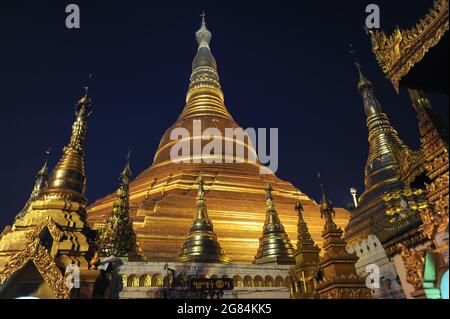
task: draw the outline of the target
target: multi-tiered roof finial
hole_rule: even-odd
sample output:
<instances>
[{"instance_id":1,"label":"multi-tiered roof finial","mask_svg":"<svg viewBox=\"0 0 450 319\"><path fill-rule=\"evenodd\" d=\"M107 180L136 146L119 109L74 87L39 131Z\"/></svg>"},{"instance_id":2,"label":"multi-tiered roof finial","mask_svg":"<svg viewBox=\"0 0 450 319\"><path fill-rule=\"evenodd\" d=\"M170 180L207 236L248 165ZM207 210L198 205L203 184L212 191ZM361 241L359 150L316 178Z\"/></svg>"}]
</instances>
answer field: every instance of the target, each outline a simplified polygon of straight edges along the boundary
<instances>
[{"instance_id":1,"label":"multi-tiered roof finial","mask_svg":"<svg viewBox=\"0 0 450 319\"><path fill-rule=\"evenodd\" d=\"M296 210L298 216L297 231L297 250L308 247L317 247L314 242L309 231L307 224L304 219L303 214L303 207L298 198L297 198L295 206L295 210Z\"/></svg>"},{"instance_id":2,"label":"multi-tiered roof finial","mask_svg":"<svg viewBox=\"0 0 450 319\"><path fill-rule=\"evenodd\" d=\"M356 55L356 51L354 50L352 45L350 43L350 49L349 51L352 56L356 67L358 71L359 77L358 89L361 93L363 89L367 88L371 89L373 88L372 84L364 75L362 71L361 65Z\"/></svg>"},{"instance_id":3,"label":"multi-tiered roof finial","mask_svg":"<svg viewBox=\"0 0 450 319\"><path fill-rule=\"evenodd\" d=\"M259 240L259 246L255 258L255 263L266 263L270 262L287 263L293 263L293 258L295 251L283 226L276 210L272 192L273 190L271 183L268 180L266 191L266 216L262 236Z\"/></svg>"},{"instance_id":4,"label":"multi-tiered roof finial","mask_svg":"<svg viewBox=\"0 0 450 319\"><path fill-rule=\"evenodd\" d=\"M320 204L320 208L321 218L325 218L325 224L324 231L327 231L331 229L337 229L337 225L335 223L333 219L335 215L335 212L332 204L325 194L323 184L321 184L321 188L322 198Z\"/></svg>"},{"instance_id":5,"label":"multi-tiered roof finial","mask_svg":"<svg viewBox=\"0 0 450 319\"><path fill-rule=\"evenodd\" d=\"M208 216L205 195L203 175L201 171L200 172L197 181L198 188L197 199L197 208L195 216L182 248L179 254L178 260L181 262L217 263L229 263L230 259L226 257L220 245L213 228L213 224Z\"/></svg>"},{"instance_id":6,"label":"multi-tiered roof finial","mask_svg":"<svg viewBox=\"0 0 450 319\"><path fill-rule=\"evenodd\" d=\"M335 212L332 204L325 194L323 186L321 184L322 198L320 204L320 209L321 217L325 219L325 223L322 235L323 240L323 256L320 261L320 268L321 278L315 289L321 299L335 298L338 299L347 299L370 298L371 294L370 290L366 288L365 279L357 274L354 264L359 260L355 253L349 254L346 250L347 242L342 238L343 232L335 223L333 219Z\"/></svg>"},{"instance_id":7,"label":"multi-tiered roof finial","mask_svg":"<svg viewBox=\"0 0 450 319\"><path fill-rule=\"evenodd\" d=\"M132 173L130 166L131 160L131 148L129 148L126 158L126 164L121 174L121 178L124 183L129 183L129 178L131 177Z\"/></svg>"},{"instance_id":8,"label":"multi-tiered roof finial","mask_svg":"<svg viewBox=\"0 0 450 319\"><path fill-rule=\"evenodd\" d=\"M294 255L296 263L296 265L290 269L291 279L291 283L297 283L302 289L291 290L291 298L312 298L314 295L314 285L317 274L317 269L319 262L319 258L320 248L315 243L311 236L306 222L303 217L303 208L298 198L297 199L295 206L298 216L298 221L297 228L298 234L297 249Z\"/></svg>"}]
</instances>

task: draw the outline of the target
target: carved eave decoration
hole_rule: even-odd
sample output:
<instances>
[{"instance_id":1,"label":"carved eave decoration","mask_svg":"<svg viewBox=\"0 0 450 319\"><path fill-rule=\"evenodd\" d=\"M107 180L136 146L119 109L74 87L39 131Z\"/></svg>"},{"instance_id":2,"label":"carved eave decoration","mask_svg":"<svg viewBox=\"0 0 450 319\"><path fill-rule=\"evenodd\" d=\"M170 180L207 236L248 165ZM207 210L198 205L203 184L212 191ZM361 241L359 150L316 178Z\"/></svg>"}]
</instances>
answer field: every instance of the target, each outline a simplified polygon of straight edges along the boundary
<instances>
[{"instance_id":1,"label":"carved eave decoration","mask_svg":"<svg viewBox=\"0 0 450 319\"><path fill-rule=\"evenodd\" d=\"M384 32L376 30L368 30L371 37L372 46L372 50L382 70L393 85L398 93L401 79L410 72L414 65L421 61L427 52L438 43L444 35L449 29L449 0L436 0L433 7L424 18L419 21L414 28L403 30L397 27L391 35L386 35Z\"/></svg>"},{"instance_id":2,"label":"carved eave decoration","mask_svg":"<svg viewBox=\"0 0 450 319\"><path fill-rule=\"evenodd\" d=\"M45 228L47 228L52 237L54 241L55 242L59 242L62 238L64 234L63 233L58 227L51 217L49 216L48 216L45 221L44 221L32 229L26 236L28 239L33 240L38 237Z\"/></svg>"},{"instance_id":3,"label":"carved eave decoration","mask_svg":"<svg viewBox=\"0 0 450 319\"><path fill-rule=\"evenodd\" d=\"M384 247L388 256L393 256L400 253L400 249L399 244L405 244L411 248L428 241L430 237L426 236L420 231L423 226L422 214L430 209L428 204L424 196L424 191L419 189L414 189L406 188L401 190L386 194L382 197L386 207L386 219L377 222L373 221L374 232L380 240Z\"/></svg>"},{"instance_id":4,"label":"carved eave decoration","mask_svg":"<svg viewBox=\"0 0 450 319\"><path fill-rule=\"evenodd\" d=\"M406 272L407 282L411 284L417 292L423 288L423 279L425 263L425 258L426 250L420 250L412 249L404 244L400 244L400 254L404 262Z\"/></svg>"},{"instance_id":5,"label":"carved eave decoration","mask_svg":"<svg viewBox=\"0 0 450 319\"><path fill-rule=\"evenodd\" d=\"M416 177L425 172L424 160L424 156L423 151L412 151L406 148L402 149L395 147L390 147L391 150L399 164L400 170L401 179L404 184L409 185L413 182Z\"/></svg>"},{"instance_id":6,"label":"carved eave decoration","mask_svg":"<svg viewBox=\"0 0 450 319\"><path fill-rule=\"evenodd\" d=\"M45 221L35 227L27 235L29 241L25 249L12 257L2 270L0 270L0 284L3 284L17 272L21 269L29 262L33 263L44 280L55 294L56 298L61 299L68 299L70 296L70 289L66 286L65 277L57 266L53 257L40 242L40 234L46 227L53 238L54 242L58 242L62 238L63 234L58 228L52 219L49 216Z\"/></svg>"},{"instance_id":7,"label":"carved eave decoration","mask_svg":"<svg viewBox=\"0 0 450 319\"><path fill-rule=\"evenodd\" d=\"M337 274L333 274L322 279L317 285L315 291L320 293L322 299L364 299L372 297L371 291L366 287L365 282L365 277L356 275L351 273L349 274L343 274L339 275Z\"/></svg>"}]
</instances>

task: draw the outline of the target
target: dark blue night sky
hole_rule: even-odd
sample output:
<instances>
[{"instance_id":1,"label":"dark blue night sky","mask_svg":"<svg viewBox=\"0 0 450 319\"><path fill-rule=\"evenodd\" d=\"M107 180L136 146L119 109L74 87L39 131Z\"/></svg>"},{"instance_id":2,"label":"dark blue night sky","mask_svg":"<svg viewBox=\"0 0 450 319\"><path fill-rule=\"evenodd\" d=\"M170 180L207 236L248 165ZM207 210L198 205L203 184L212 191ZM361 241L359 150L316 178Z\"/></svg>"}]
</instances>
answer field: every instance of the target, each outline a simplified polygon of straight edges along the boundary
<instances>
[{"instance_id":1,"label":"dark blue night sky","mask_svg":"<svg viewBox=\"0 0 450 319\"><path fill-rule=\"evenodd\" d=\"M377 96L400 135L413 149L419 145L417 123L406 90L398 95L384 77L371 52L370 40L363 30L366 4L377 3L381 6L382 30L391 31L396 24L409 27L426 13L433 1L220 1L30 1L0 2L0 143L1 147L0 228L11 222L30 194L36 172L45 160L45 150L51 146L50 165L55 165L61 154L62 147L68 142L74 115L74 105L81 96L89 74L93 74L91 96L94 102L94 112L90 118L86 149L87 196L90 202L117 189L117 176L123 166L128 146L133 150L133 169L135 176L150 165L162 134L175 121L182 109L189 80L191 62L197 47L193 33L200 27L200 13L205 9L207 25L213 34L211 47L217 61L227 107L241 127L279 127L279 168L277 175L290 181L311 197L318 199L319 190L316 172L320 171L330 197L337 206L347 206L351 201L349 186L356 186L360 193L363 189L363 171L368 151L367 132L362 104L356 88L357 74L348 51L348 43L353 43L367 77L373 82ZM70 3L79 4L81 11L81 30L70 30L65 27L65 6ZM430 96L435 109L448 118L448 97Z\"/></svg>"}]
</instances>

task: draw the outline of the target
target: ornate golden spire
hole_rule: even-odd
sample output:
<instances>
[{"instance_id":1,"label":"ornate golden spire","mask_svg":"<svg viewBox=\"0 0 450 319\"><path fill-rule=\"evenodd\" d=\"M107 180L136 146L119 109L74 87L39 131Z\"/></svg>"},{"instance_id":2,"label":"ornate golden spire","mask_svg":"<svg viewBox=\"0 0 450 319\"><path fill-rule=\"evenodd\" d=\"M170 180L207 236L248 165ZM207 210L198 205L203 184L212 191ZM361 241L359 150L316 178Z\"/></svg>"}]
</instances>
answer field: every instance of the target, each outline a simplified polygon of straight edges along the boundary
<instances>
[{"instance_id":1,"label":"ornate golden spire","mask_svg":"<svg viewBox=\"0 0 450 319\"><path fill-rule=\"evenodd\" d=\"M398 135L397 131L392 126L387 116L383 111L381 106L374 93L372 84L366 78L363 74L358 61L356 63L359 75L359 81L358 88L364 103L364 107L367 118L367 124L369 132L368 140L370 145L369 154L365 169L365 191L361 196L359 205L363 205L364 200L368 195L369 192L384 184L381 182L400 180L400 171L399 167L401 164L397 155L401 152L409 152L408 148Z\"/></svg>"},{"instance_id":2,"label":"ornate golden spire","mask_svg":"<svg viewBox=\"0 0 450 319\"><path fill-rule=\"evenodd\" d=\"M92 111L92 104L88 94L88 87L85 87L85 95L80 99L76 105L76 119L72 127L72 133L70 141L68 145L64 147L62 157L50 176L47 189L43 194L47 198L60 197L84 203L86 202L84 195L86 187L86 180L84 170L84 151L83 146L87 129L87 119Z\"/></svg>"},{"instance_id":3,"label":"ornate golden spire","mask_svg":"<svg viewBox=\"0 0 450 319\"><path fill-rule=\"evenodd\" d=\"M361 66L358 60L356 60L355 63L356 66L359 74L359 78L358 87L359 92L361 92L365 89L369 89L373 90L373 86L371 82L366 78L362 71ZM377 112L381 112L381 106L377 100L375 99L374 103L373 103L376 108L374 111Z\"/></svg>"},{"instance_id":4,"label":"ornate golden spire","mask_svg":"<svg viewBox=\"0 0 450 319\"><path fill-rule=\"evenodd\" d=\"M186 99L186 105L180 117L180 119L202 115L206 115L217 116L231 120L232 118L224 104L224 96L221 88L216 61L211 52L210 46L210 42L212 35L210 31L206 28L205 15L203 12L202 16L202 23L200 28L196 33L196 37L198 45L198 49L192 63L192 71L189 88Z\"/></svg>"},{"instance_id":5,"label":"ornate golden spire","mask_svg":"<svg viewBox=\"0 0 450 319\"><path fill-rule=\"evenodd\" d=\"M197 209L195 216L182 248L179 254L178 260L181 262L216 263L229 263L230 259L226 257L219 243L216 235L213 229L213 223L208 217L205 199L204 183L202 173L201 171L197 180L198 184Z\"/></svg>"},{"instance_id":6,"label":"ornate golden spire","mask_svg":"<svg viewBox=\"0 0 450 319\"><path fill-rule=\"evenodd\" d=\"M355 267L358 258L355 253L349 254L346 250L347 243L342 237L343 231L335 224L334 220L335 212L332 204L326 196L322 185L321 184L322 196L320 207L321 217L325 219L324 229L322 235L324 242L323 246L324 254L320 261L320 268L321 278L317 285L316 290L321 299L362 299L371 298L371 291L365 287L365 279L357 274Z\"/></svg>"},{"instance_id":7,"label":"ornate golden spire","mask_svg":"<svg viewBox=\"0 0 450 319\"><path fill-rule=\"evenodd\" d=\"M306 223L303 218L303 208L298 198L294 209L298 212L298 236L297 249L294 256L297 264L290 269L291 281L291 286L297 289L291 289L291 298L301 299L306 298L313 298L314 294L314 282L317 275L320 249L315 243L310 234Z\"/></svg>"},{"instance_id":8,"label":"ornate golden spire","mask_svg":"<svg viewBox=\"0 0 450 319\"><path fill-rule=\"evenodd\" d=\"M310 248L314 247L318 249L317 245L315 245L314 241L312 238L307 225L303 217L303 207L298 199L297 199L295 207L295 211L296 209L298 216L297 233L297 250L301 250L306 248Z\"/></svg>"},{"instance_id":9,"label":"ornate golden spire","mask_svg":"<svg viewBox=\"0 0 450 319\"><path fill-rule=\"evenodd\" d=\"M100 235L99 246L99 255L103 257L113 256L120 257L138 258L140 253L136 238L136 235L133 229L133 222L129 214L129 186L131 174L130 164L131 154L129 150L127 157L126 165L120 175L120 185L117 191L117 195L113 207L113 213L102 230Z\"/></svg>"},{"instance_id":10,"label":"ornate golden spire","mask_svg":"<svg viewBox=\"0 0 450 319\"><path fill-rule=\"evenodd\" d=\"M40 195L45 189L47 185L48 173L48 171L47 160L46 160L41 168L38 172L36 176L35 184L33 188L32 192L30 196L22 210L19 212L15 218L15 220L23 218L30 208L32 203L37 200Z\"/></svg>"},{"instance_id":11,"label":"ornate golden spire","mask_svg":"<svg viewBox=\"0 0 450 319\"><path fill-rule=\"evenodd\" d=\"M281 222L276 211L272 193L273 188L268 181L266 191L267 195L266 206L267 204L266 216L262 236L259 240L259 247L255 259L255 263L265 263L269 262L288 263L292 263L295 251Z\"/></svg>"},{"instance_id":12,"label":"ornate golden spire","mask_svg":"<svg viewBox=\"0 0 450 319\"><path fill-rule=\"evenodd\" d=\"M429 51L434 47L443 44L447 39L449 28L449 0L433 0L434 3L427 14L414 26L409 29L402 29L397 26L390 35L386 34L380 30L365 29L370 34L372 45L372 50L378 63L386 77L389 79L398 93L400 88L400 82L405 79L414 67L422 61L421 66L428 65L422 60L426 57L430 58ZM440 81L443 89L447 89L445 81ZM444 72L447 72L444 67Z\"/></svg>"}]
</instances>

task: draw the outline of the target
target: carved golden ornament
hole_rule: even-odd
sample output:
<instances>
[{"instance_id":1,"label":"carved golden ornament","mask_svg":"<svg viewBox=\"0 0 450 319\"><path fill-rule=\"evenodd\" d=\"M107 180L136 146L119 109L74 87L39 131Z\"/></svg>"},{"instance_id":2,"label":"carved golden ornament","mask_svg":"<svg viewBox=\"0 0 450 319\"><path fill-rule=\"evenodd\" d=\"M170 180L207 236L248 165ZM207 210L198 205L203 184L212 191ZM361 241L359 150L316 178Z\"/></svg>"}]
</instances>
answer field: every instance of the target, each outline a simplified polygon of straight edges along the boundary
<instances>
[{"instance_id":1,"label":"carved golden ornament","mask_svg":"<svg viewBox=\"0 0 450 319\"><path fill-rule=\"evenodd\" d=\"M403 243L398 243L401 250L400 254L404 262L406 273L406 278L407 282L413 286L416 291L421 290L423 286L422 282L425 263L425 250L418 250L409 247Z\"/></svg>"},{"instance_id":2,"label":"carved golden ornament","mask_svg":"<svg viewBox=\"0 0 450 319\"><path fill-rule=\"evenodd\" d=\"M40 234L46 227L55 242L59 242L64 234L57 226L49 215L43 222L36 226L29 232L26 235L28 242L25 249L12 257L6 265L0 272L0 284L4 283L15 273L25 266L29 261L33 262L40 274L55 294L56 298L61 299L66 299L70 297L70 290L67 286L65 277L57 266L53 258L44 246L40 244Z\"/></svg>"},{"instance_id":3,"label":"carved golden ornament","mask_svg":"<svg viewBox=\"0 0 450 319\"><path fill-rule=\"evenodd\" d=\"M425 193L422 189L412 189L407 187L405 188L388 193L383 196L383 200L386 207L386 215L389 216L389 225L384 226L385 230L389 229L394 223L401 224L397 223L404 221L403 226L408 227L408 223L405 221L415 222L414 216L423 213L423 211L428 209L429 204L426 198Z\"/></svg>"},{"instance_id":4,"label":"carved golden ornament","mask_svg":"<svg viewBox=\"0 0 450 319\"><path fill-rule=\"evenodd\" d=\"M399 164L399 166L403 183L407 185L411 184L414 180L416 176L418 176L425 171L424 162L424 155L422 151L412 151L408 148L401 148L397 146L390 146L390 149Z\"/></svg>"},{"instance_id":5,"label":"carved golden ornament","mask_svg":"<svg viewBox=\"0 0 450 319\"><path fill-rule=\"evenodd\" d=\"M421 228L422 233L430 239L433 239L436 234L441 231L444 231L448 229L449 216L448 211L448 195L446 196L442 196L433 206L428 209L421 211L421 214L420 214L423 224Z\"/></svg>"},{"instance_id":6,"label":"carved golden ornament","mask_svg":"<svg viewBox=\"0 0 450 319\"><path fill-rule=\"evenodd\" d=\"M368 30L371 37L372 46L372 50L382 70L393 85L397 92L399 92L399 82L410 70L416 63L420 62L428 51L439 42L445 33L449 28L449 0L436 0L433 7L424 18L419 21L414 27L408 30L403 30L397 27L391 35L386 35L384 32L376 30Z\"/></svg>"},{"instance_id":7,"label":"carved golden ornament","mask_svg":"<svg viewBox=\"0 0 450 319\"><path fill-rule=\"evenodd\" d=\"M320 299L370 299L372 298L372 294L370 290L366 288L360 287L350 288L346 287L344 288L334 288L320 295Z\"/></svg>"},{"instance_id":8,"label":"carved golden ornament","mask_svg":"<svg viewBox=\"0 0 450 319\"><path fill-rule=\"evenodd\" d=\"M63 236L64 234L58 227L51 217L49 215L44 221L32 229L26 236L29 240L34 240L34 239L39 237L44 228L48 229L52 237L54 242L59 242Z\"/></svg>"},{"instance_id":9,"label":"carved golden ornament","mask_svg":"<svg viewBox=\"0 0 450 319\"><path fill-rule=\"evenodd\" d=\"M27 244L26 249L13 256L6 265L0 272L0 284L4 283L15 273L25 266L29 261L33 262L42 277L55 294L56 298L61 299L68 299L70 296L70 290L66 284L66 279L58 267L57 267L53 258L48 252L45 247L39 243L39 236Z\"/></svg>"}]
</instances>

